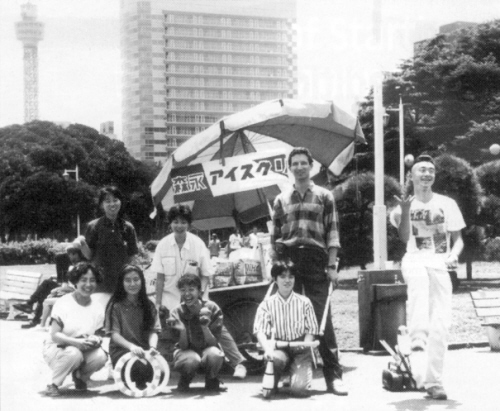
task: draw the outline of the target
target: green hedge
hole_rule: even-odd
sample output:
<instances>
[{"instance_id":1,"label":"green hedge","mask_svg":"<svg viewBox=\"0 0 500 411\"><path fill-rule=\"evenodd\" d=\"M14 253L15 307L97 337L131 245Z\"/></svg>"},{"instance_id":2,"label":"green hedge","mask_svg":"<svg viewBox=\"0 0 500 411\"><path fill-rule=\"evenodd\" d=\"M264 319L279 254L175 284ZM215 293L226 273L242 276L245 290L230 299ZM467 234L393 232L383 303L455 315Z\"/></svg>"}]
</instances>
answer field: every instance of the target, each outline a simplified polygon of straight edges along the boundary
<instances>
[{"instance_id":1,"label":"green hedge","mask_svg":"<svg viewBox=\"0 0 500 411\"><path fill-rule=\"evenodd\" d=\"M0 243L0 265L6 266L11 265L26 265L54 263L54 256L59 253L64 252L69 243L60 243L55 240L49 239L43 239L35 241L16 242ZM146 265L149 261L149 254L140 241L138 245L139 251L138 259L136 261L142 265Z\"/></svg>"},{"instance_id":2,"label":"green hedge","mask_svg":"<svg viewBox=\"0 0 500 411\"><path fill-rule=\"evenodd\" d=\"M0 265L16 265L53 263L55 254L60 252L64 252L66 244L64 243L59 243L55 240L47 239L42 239L42 240L19 242L0 243Z\"/></svg>"}]
</instances>

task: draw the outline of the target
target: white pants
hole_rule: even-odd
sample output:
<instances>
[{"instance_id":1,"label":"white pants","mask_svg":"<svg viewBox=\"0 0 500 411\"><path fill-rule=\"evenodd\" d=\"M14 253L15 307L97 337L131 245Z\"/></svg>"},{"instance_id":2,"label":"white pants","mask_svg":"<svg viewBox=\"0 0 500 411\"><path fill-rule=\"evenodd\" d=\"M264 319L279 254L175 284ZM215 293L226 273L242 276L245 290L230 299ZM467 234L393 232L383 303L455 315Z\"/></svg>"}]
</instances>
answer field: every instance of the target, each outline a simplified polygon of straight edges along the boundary
<instances>
[{"instance_id":1,"label":"white pants","mask_svg":"<svg viewBox=\"0 0 500 411\"><path fill-rule=\"evenodd\" d=\"M414 258L403 258L402 265L402 271L404 279L408 287L408 326L411 340L420 339L427 343L426 357L420 378L416 374L417 384L419 379L423 382L423 386L427 389L433 386L442 385L442 378L445 354L447 350L448 340L448 332L451 322L452 286L448 270L425 267L422 260L417 262ZM416 360L421 356L412 355ZM414 370L418 374L418 369Z\"/></svg>"},{"instance_id":2,"label":"white pants","mask_svg":"<svg viewBox=\"0 0 500 411\"><path fill-rule=\"evenodd\" d=\"M62 385L66 377L75 370L80 370L80 379L87 382L92 374L102 368L105 364L107 360L107 355L103 349L99 348L87 351L83 353L77 348L73 346L59 347L53 342L48 341L44 343L43 354L45 360L53 371L52 382L58 387Z\"/></svg>"}]
</instances>

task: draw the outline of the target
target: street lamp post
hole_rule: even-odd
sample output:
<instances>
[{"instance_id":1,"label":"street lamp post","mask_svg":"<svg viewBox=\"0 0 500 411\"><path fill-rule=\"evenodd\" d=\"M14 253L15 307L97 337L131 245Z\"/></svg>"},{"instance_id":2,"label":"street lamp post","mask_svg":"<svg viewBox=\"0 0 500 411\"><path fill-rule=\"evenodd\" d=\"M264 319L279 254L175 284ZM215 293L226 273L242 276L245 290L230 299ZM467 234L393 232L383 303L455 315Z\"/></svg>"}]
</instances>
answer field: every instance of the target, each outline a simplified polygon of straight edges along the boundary
<instances>
[{"instance_id":1,"label":"street lamp post","mask_svg":"<svg viewBox=\"0 0 500 411\"><path fill-rule=\"evenodd\" d=\"M404 188L405 178L405 174L404 151L404 109L402 100L402 96L400 94L399 105L398 109L386 109L386 111L399 111L399 166L400 186Z\"/></svg>"},{"instance_id":2,"label":"street lamp post","mask_svg":"<svg viewBox=\"0 0 500 411\"><path fill-rule=\"evenodd\" d=\"M79 183L79 169L77 164L74 169L65 169L63 174L63 178L67 181L69 180L69 173L75 173L75 181ZM80 216L78 210L77 213L77 236L80 236Z\"/></svg>"}]
</instances>

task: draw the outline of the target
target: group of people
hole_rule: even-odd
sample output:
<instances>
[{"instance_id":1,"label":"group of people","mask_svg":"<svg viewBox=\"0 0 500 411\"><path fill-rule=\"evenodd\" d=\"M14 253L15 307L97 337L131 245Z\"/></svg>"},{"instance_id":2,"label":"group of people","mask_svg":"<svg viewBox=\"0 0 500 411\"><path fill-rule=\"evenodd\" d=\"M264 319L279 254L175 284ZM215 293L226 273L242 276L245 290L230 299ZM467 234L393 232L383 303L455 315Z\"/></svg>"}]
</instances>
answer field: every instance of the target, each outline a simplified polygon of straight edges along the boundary
<instances>
[{"instance_id":1,"label":"group of people","mask_svg":"<svg viewBox=\"0 0 500 411\"><path fill-rule=\"evenodd\" d=\"M243 237L239 229L235 229L233 233L229 237L226 248L227 257L233 252L242 248L243 247L248 247L254 249L258 246L258 229L255 225L250 232L247 237ZM219 257L221 249L221 241L216 233L214 233L209 237L208 247L210 254L211 258L215 257Z\"/></svg>"},{"instance_id":2,"label":"group of people","mask_svg":"<svg viewBox=\"0 0 500 411\"><path fill-rule=\"evenodd\" d=\"M124 354L131 352L137 356L158 355L159 310L166 309L169 315L166 323L177 341L172 367L180 373L177 389L186 392L199 369L205 372L205 389L212 391L225 391L219 375L225 356L233 368L235 378L246 377L245 360L223 323L222 310L209 299L209 278L213 273L210 251L201 239L189 232L192 221L191 209L184 205L176 205L169 210L167 216L172 232L158 243L150 269L157 275L155 302L148 299L143 271L131 262L138 249L134 227L122 217L124 198L116 188L104 188L98 201L104 216L89 223L85 236L77 240L84 261L75 263L68 272L66 294L56 299L50 315L50 336L44 345L43 356L53 371L52 383L47 388L47 395L60 395L59 387L70 373L77 389L85 390L91 374L104 366L107 361L102 335L109 337L109 355L114 366ZM289 155L288 164L295 185L277 196L274 203L273 218L271 275L278 290L259 305L254 324L254 332L264 351L265 359L274 363L274 393L279 387L280 376L290 374L290 395L307 398L311 386L314 355L309 343L318 339L326 390L336 395L347 395L333 324L330 317L319 330L324 313L329 311L329 295L338 285L337 254L340 246L338 217L333 194L311 181L312 155L306 148L296 148ZM401 239L408 244L402 263L403 276L408 286L408 324L413 350L425 355L419 383L433 399L447 399L442 380L447 331L450 324L452 286L447 270L456 267L463 243L460 231L466 226L455 200L432 192L436 165L431 157L423 155L417 158L409 174L409 190L391 213L391 221L398 229ZM149 365L136 361L132 370L132 380L141 388L151 379L153 371ZM283 348L277 341L294 343ZM105 334L95 335L104 324Z\"/></svg>"}]
</instances>

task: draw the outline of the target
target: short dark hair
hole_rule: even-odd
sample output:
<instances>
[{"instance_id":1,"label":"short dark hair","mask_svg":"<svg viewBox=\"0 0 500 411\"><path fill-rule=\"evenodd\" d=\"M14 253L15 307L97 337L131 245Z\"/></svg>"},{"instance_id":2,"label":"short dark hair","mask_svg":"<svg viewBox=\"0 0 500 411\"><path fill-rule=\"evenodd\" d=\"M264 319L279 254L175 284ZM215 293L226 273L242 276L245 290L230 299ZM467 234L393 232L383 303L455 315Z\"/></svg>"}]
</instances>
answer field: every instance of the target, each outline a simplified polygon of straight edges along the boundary
<instances>
[{"instance_id":1,"label":"short dark hair","mask_svg":"<svg viewBox=\"0 0 500 411\"><path fill-rule=\"evenodd\" d=\"M192 274L185 274L178 280L177 287L179 289L186 286L194 286L200 290L201 292L201 280L198 275Z\"/></svg>"},{"instance_id":2,"label":"short dark hair","mask_svg":"<svg viewBox=\"0 0 500 411\"><path fill-rule=\"evenodd\" d=\"M435 165L434 159L429 155L425 153L423 153L417 157L413 165L413 166L418 163L421 162L428 162L434 165Z\"/></svg>"},{"instance_id":3,"label":"short dark hair","mask_svg":"<svg viewBox=\"0 0 500 411\"><path fill-rule=\"evenodd\" d=\"M288 260L277 260L273 265L271 269L271 275L274 280L280 275L285 272L289 271L291 275L296 276L297 274L297 270L295 265L292 261Z\"/></svg>"},{"instance_id":4,"label":"short dark hair","mask_svg":"<svg viewBox=\"0 0 500 411\"><path fill-rule=\"evenodd\" d=\"M288 166L291 167L291 165L292 157L296 155L306 155L308 159L309 164L313 164L313 158L311 153L310 150L304 147L298 147L293 149L290 153L288 157Z\"/></svg>"},{"instance_id":5,"label":"short dark hair","mask_svg":"<svg viewBox=\"0 0 500 411\"><path fill-rule=\"evenodd\" d=\"M192 223L192 212L189 206L181 204L177 204L170 208L167 214L167 218L168 224L171 224L176 218L180 217L184 219L190 224Z\"/></svg>"},{"instance_id":6,"label":"short dark hair","mask_svg":"<svg viewBox=\"0 0 500 411\"><path fill-rule=\"evenodd\" d=\"M88 262L80 262L72 269L68 273L68 279L72 284L76 286L81 277L86 274L90 270L93 274L97 283L102 282L102 277L98 270L97 270L95 266Z\"/></svg>"}]
</instances>

